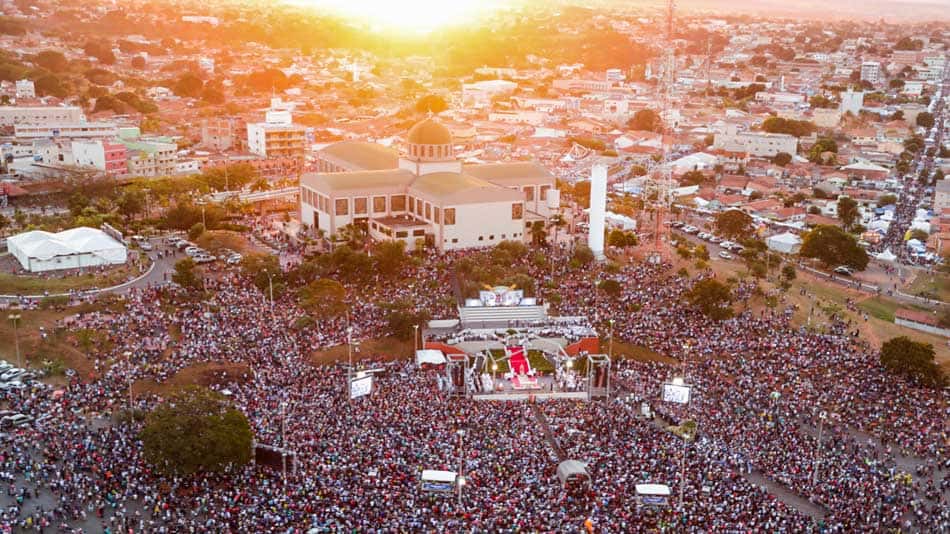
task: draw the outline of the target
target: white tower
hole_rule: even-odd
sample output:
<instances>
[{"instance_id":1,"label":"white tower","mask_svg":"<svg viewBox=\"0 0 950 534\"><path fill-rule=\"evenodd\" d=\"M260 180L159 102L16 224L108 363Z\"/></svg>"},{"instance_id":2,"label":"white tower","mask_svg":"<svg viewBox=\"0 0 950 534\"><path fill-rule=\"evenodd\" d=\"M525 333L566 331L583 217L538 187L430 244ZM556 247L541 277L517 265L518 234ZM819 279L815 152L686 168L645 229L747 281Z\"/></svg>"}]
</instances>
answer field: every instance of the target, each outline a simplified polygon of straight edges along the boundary
<instances>
[{"instance_id":1,"label":"white tower","mask_svg":"<svg viewBox=\"0 0 950 534\"><path fill-rule=\"evenodd\" d=\"M597 164L592 167L591 174L591 190L590 199L588 244L597 260L605 259L604 250L604 243L606 200L607 166L602 164Z\"/></svg>"}]
</instances>

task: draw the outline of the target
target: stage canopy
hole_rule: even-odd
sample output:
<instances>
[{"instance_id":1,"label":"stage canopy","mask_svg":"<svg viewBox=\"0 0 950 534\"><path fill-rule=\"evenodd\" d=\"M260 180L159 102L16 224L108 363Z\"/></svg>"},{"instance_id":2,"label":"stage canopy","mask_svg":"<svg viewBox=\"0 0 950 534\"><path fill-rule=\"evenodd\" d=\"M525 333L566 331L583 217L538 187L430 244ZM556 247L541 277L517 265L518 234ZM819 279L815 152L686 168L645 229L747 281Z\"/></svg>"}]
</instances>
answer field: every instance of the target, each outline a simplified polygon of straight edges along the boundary
<instances>
[{"instance_id":1,"label":"stage canopy","mask_svg":"<svg viewBox=\"0 0 950 534\"><path fill-rule=\"evenodd\" d=\"M438 350L426 349L416 351L416 365L429 364L438 365L445 364L446 360L444 354Z\"/></svg>"},{"instance_id":2,"label":"stage canopy","mask_svg":"<svg viewBox=\"0 0 950 534\"><path fill-rule=\"evenodd\" d=\"M562 485L566 485L569 482L589 482L590 477L585 463L575 460L565 460L558 465L557 470L557 475L560 480Z\"/></svg>"},{"instance_id":3,"label":"stage canopy","mask_svg":"<svg viewBox=\"0 0 950 534\"><path fill-rule=\"evenodd\" d=\"M797 253L801 246L802 241L800 237L792 233L788 232L769 237L766 241L769 249L780 253L793 254Z\"/></svg>"}]
</instances>

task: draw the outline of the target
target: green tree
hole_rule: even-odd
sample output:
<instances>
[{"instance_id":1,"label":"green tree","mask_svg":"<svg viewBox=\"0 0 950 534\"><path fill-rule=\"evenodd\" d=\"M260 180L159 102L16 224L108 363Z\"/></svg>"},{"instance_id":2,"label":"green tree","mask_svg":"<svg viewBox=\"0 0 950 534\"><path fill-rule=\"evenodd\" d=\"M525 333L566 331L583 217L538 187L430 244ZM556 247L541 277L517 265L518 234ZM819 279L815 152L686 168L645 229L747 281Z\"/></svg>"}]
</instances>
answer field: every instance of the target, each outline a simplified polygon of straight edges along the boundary
<instances>
[{"instance_id":1,"label":"green tree","mask_svg":"<svg viewBox=\"0 0 950 534\"><path fill-rule=\"evenodd\" d=\"M33 59L33 63L39 67L51 72L63 72L67 70L70 63L62 53L54 50L45 50L38 53Z\"/></svg>"},{"instance_id":2,"label":"green tree","mask_svg":"<svg viewBox=\"0 0 950 534\"><path fill-rule=\"evenodd\" d=\"M891 372L902 375L925 385L939 387L945 384L946 378L938 365L934 360L935 354L933 346L928 343L916 342L905 336L898 336L890 339L882 345L880 359L882 365Z\"/></svg>"},{"instance_id":3,"label":"green tree","mask_svg":"<svg viewBox=\"0 0 950 534\"><path fill-rule=\"evenodd\" d=\"M531 239L533 244L538 245L544 244L546 240L547 236L547 232L544 221L533 221L530 227L530 233Z\"/></svg>"},{"instance_id":4,"label":"green tree","mask_svg":"<svg viewBox=\"0 0 950 534\"><path fill-rule=\"evenodd\" d=\"M824 156L826 152L837 154L838 148L836 141L834 139L826 137L819 137L814 145L809 149L808 156L809 161L823 164L828 162Z\"/></svg>"},{"instance_id":5,"label":"green tree","mask_svg":"<svg viewBox=\"0 0 950 534\"><path fill-rule=\"evenodd\" d=\"M236 469L251 461L253 434L247 419L243 413L231 406L224 395L196 386L190 386L175 394L148 414L144 427L140 435L145 459L159 472L170 475L186 476L198 473L223 472Z\"/></svg>"},{"instance_id":6,"label":"green tree","mask_svg":"<svg viewBox=\"0 0 950 534\"><path fill-rule=\"evenodd\" d=\"M916 125L926 128L930 128L934 126L935 122L934 115L929 112L922 112L917 115L916 120Z\"/></svg>"},{"instance_id":7,"label":"green tree","mask_svg":"<svg viewBox=\"0 0 950 534\"><path fill-rule=\"evenodd\" d=\"M898 199L896 195L892 194L887 194L880 196L877 202L877 207L882 207L896 204Z\"/></svg>"},{"instance_id":8,"label":"green tree","mask_svg":"<svg viewBox=\"0 0 950 534\"><path fill-rule=\"evenodd\" d=\"M145 194L141 191L126 191L118 198L116 202L119 213L129 220L142 212L145 206Z\"/></svg>"},{"instance_id":9,"label":"green tree","mask_svg":"<svg viewBox=\"0 0 950 534\"><path fill-rule=\"evenodd\" d=\"M206 230L203 224L199 222L194 224L188 231L188 238L192 241L197 240L200 236L204 234Z\"/></svg>"},{"instance_id":10,"label":"green tree","mask_svg":"<svg viewBox=\"0 0 950 534\"><path fill-rule=\"evenodd\" d=\"M327 278L321 278L301 288L298 292L298 296L301 307L317 319L324 320L338 317L344 314L348 307L346 290L342 284L335 280Z\"/></svg>"},{"instance_id":11,"label":"green tree","mask_svg":"<svg viewBox=\"0 0 950 534\"><path fill-rule=\"evenodd\" d=\"M775 133L788 134L797 137L801 137L806 136L817 130L817 126L812 122L801 120L787 119L780 117L769 117L762 123L761 128L768 133Z\"/></svg>"},{"instance_id":12,"label":"green tree","mask_svg":"<svg viewBox=\"0 0 950 534\"><path fill-rule=\"evenodd\" d=\"M598 285L598 289L602 291L611 298L618 298L622 292L622 287L621 283L616 280L612 279L606 279L601 281Z\"/></svg>"},{"instance_id":13,"label":"green tree","mask_svg":"<svg viewBox=\"0 0 950 534\"><path fill-rule=\"evenodd\" d=\"M837 105L833 100L826 96L821 94L816 94L818 95L813 96L809 101L810 106L814 108L833 108Z\"/></svg>"},{"instance_id":14,"label":"green tree","mask_svg":"<svg viewBox=\"0 0 950 534\"><path fill-rule=\"evenodd\" d=\"M405 242L401 240L396 241L381 241L376 243L373 248L373 261L376 272L386 277L390 277L400 274L407 261L407 256L405 253Z\"/></svg>"},{"instance_id":15,"label":"green tree","mask_svg":"<svg viewBox=\"0 0 950 534\"><path fill-rule=\"evenodd\" d=\"M772 162L776 165L783 167L789 164L792 160L792 155L785 152L780 152L772 158Z\"/></svg>"},{"instance_id":16,"label":"green tree","mask_svg":"<svg viewBox=\"0 0 950 534\"><path fill-rule=\"evenodd\" d=\"M279 259L275 256L271 254L262 253L260 254L247 254L241 261L241 271L243 275L251 279L253 284L266 295L269 297L270 288L273 286L274 296L276 298L281 295L285 286L284 275L279 263Z\"/></svg>"},{"instance_id":17,"label":"green tree","mask_svg":"<svg viewBox=\"0 0 950 534\"><path fill-rule=\"evenodd\" d=\"M85 44L84 51L88 56L95 57L101 64L111 65L115 63L116 58L112 50L111 44L101 41L90 41Z\"/></svg>"},{"instance_id":18,"label":"green tree","mask_svg":"<svg viewBox=\"0 0 950 534\"><path fill-rule=\"evenodd\" d=\"M752 217L740 210L733 209L719 213L716 218L716 228L719 234L729 238L736 238L748 236L751 233L753 221Z\"/></svg>"},{"instance_id":19,"label":"green tree","mask_svg":"<svg viewBox=\"0 0 950 534\"><path fill-rule=\"evenodd\" d=\"M859 246L855 237L837 226L827 225L819 225L804 235L802 246L799 254L804 257L816 258L826 266L844 265L860 271L865 269L869 261L867 253L863 248Z\"/></svg>"},{"instance_id":20,"label":"green tree","mask_svg":"<svg viewBox=\"0 0 950 534\"><path fill-rule=\"evenodd\" d=\"M684 185L699 185L709 180L709 178L702 171L696 170L692 170L683 174L681 178L681 183Z\"/></svg>"},{"instance_id":21,"label":"green tree","mask_svg":"<svg viewBox=\"0 0 950 534\"><path fill-rule=\"evenodd\" d=\"M692 305L697 307L707 316L713 319L718 320L726 319L732 316L733 312L731 307L732 301L732 295L729 287L716 280L711 278L702 280L696 283L685 295L686 300Z\"/></svg>"},{"instance_id":22,"label":"green tree","mask_svg":"<svg viewBox=\"0 0 950 534\"><path fill-rule=\"evenodd\" d=\"M579 266L587 265L594 261L594 252L586 245L580 244L575 247L572 258Z\"/></svg>"},{"instance_id":23,"label":"green tree","mask_svg":"<svg viewBox=\"0 0 950 534\"><path fill-rule=\"evenodd\" d=\"M796 279L797 273L796 275L796 270L794 265L790 263L786 263L782 268L782 277L786 280L790 282Z\"/></svg>"},{"instance_id":24,"label":"green tree","mask_svg":"<svg viewBox=\"0 0 950 534\"><path fill-rule=\"evenodd\" d=\"M637 111L628 123L628 128L635 130L643 130L657 132L661 131L663 128L663 124L661 119L657 112L648 108Z\"/></svg>"},{"instance_id":25,"label":"green tree","mask_svg":"<svg viewBox=\"0 0 950 534\"><path fill-rule=\"evenodd\" d=\"M200 276L196 273L195 268L196 265L192 258L185 258L176 262L174 272L172 275L172 281L187 290L196 290L203 288L203 282Z\"/></svg>"},{"instance_id":26,"label":"green tree","mask_svg":"<svg viewBox=\"0 0 950 534\"><path fill-rule=\"evenodd\" d=\"M422 113L430 113L437 114L446 110L448 106L444 98L439 95L429 94L418 99L415 105L416 111Z\"/></svg>"},{"instance_id":27,"label":"green tree","mask_svg":"<svg viewBox=\"0 0 950 534\"><path fill-rule=\"evenodd\" d=\"M837 206L837 211L838 217L842 222L846 230L850 230L857 220L860 214L857 202L849 197L838 197Z\"/></svg>"},{"instance_id":28,"label":"green tree","mask_svg":"<svg viewBox=\"0 0 950 534\"><path fill-rule=\"evenodd\" d=\"M204 85L203 81L196 75L190 72L188 72L179 78L175 83L172 89L177 96L193 98L197 98L201 95Z\"/></svg>"},{"instance_id":29,"label":"green tree","mask_svg":"<svg viewBox=\"0 0 950 534\"><path fill-rule=\"evenodd\" d=\"M416 310L408 301L399 301L380 305L386 310L387 329L389 334L401 340L407 341L411 341L415 335L415 326L424 327L432 317L426 309Z\"/></svg>"}]
</instances>

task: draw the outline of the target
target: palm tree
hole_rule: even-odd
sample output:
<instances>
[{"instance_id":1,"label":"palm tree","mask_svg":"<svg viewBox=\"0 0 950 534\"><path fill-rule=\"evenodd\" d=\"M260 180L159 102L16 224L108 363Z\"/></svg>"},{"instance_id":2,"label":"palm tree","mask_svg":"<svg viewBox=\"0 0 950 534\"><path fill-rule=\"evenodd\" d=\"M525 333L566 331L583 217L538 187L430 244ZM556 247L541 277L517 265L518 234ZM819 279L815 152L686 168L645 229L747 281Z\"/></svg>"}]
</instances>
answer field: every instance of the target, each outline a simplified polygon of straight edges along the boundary
<instances>
[{"instance_id":1,"label":"palm tree","mask_svg":"<svg viewBox=\"0 0 950 534\"><path fill-rule=\"evenodd\" d=\"M554 229L554 242L555 246L557 245L558 229L566 225L566 222L561 214L557 212L557 214L551 216L549 220L549 227Z\"/></svg>"}]
</instances>

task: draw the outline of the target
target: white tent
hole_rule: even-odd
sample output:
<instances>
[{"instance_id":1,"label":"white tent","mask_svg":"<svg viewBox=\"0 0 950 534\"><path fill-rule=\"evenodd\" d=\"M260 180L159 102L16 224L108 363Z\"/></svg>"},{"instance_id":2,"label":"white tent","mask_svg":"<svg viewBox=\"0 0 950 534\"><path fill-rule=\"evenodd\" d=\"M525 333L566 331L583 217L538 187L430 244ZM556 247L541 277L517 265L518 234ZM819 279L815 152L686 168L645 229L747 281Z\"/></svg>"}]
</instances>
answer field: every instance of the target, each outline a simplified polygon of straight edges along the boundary
<instances>
[{"instance_id":1,"label":"white tent","mask_svg":"<svg viewBox=\"0 0 950 534\"><path fill-rule=\"evenodd\" d=\"M428 364L439 365L446 363L445 355L439 350L426 349L416 350L416 365Z\"/></svg>"},{"instance_id":2,"label":"white tent","mask_svg":"<svg viewBox=\"0 0 950 534\"><path fill-rule=\"evenodd\" d=\"M778 234L767 238L766 242L769 249L780 253L793 254L797 253L801 247L802 241L800 237L794 233L786 232L787 233Z\"/></svg>"},{"instance_id":3,"label":"white tent","mask_svg":"<svg viewBox=\"0 0 950 534\"><path fill-rule=\"evenodd\" d=\"M51 233L43 231L31 231L13 236L8 239L8 250L19 262L24 269L30 272L42 272L55 270L94 267L105 265L124 264L127 258L127 248L101 230L85 227L78 227L58 233Z\"/></svg>"},{"instance_id":4,"label":"white tent","mask_svg":"<svg viewBox=\"0 0 950 534\"><path fill-rule=\"evenodd\" d=\"M888 262L892 262L897 259L897 256L890 251L890 249L886 249L886 250L879 254L875 256L877 260Z\"/></svg>"}]
</instances>

